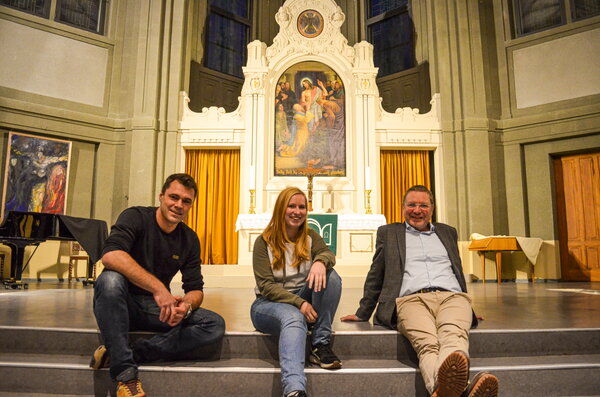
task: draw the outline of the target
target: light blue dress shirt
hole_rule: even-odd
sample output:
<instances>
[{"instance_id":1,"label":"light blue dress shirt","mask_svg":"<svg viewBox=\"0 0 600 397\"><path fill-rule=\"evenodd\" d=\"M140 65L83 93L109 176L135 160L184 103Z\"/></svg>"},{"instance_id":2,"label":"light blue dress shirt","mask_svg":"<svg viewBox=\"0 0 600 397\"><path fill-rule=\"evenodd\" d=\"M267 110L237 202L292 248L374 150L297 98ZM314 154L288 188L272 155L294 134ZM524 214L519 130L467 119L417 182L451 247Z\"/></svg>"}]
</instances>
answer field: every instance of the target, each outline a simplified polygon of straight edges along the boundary
<instances>
[{"instance_id":1,"label":"light blue dress shirt","mask_svg":"<svg viewBox=\"0 0 600 397\"><path fill-rule=\"evenodd\" d=\"M457 279L452 269L450 260L446 249L436 233L434 225L430 223L430 230L422 232L418 230L406 223L406 260L402 284L400 292L400 296L404 296L409 295L424 288L442 288L449 291L462 292Z\"/></svg>"}]
</instances>

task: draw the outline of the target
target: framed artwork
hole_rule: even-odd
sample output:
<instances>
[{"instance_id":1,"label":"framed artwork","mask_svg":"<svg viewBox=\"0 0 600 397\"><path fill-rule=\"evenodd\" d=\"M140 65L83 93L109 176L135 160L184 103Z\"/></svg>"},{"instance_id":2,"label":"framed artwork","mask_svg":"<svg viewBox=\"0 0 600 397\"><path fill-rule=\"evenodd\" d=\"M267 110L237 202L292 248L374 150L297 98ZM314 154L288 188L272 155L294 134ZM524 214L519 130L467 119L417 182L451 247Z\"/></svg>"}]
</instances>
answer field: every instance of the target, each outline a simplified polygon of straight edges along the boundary
<instances>
[{"instance_id":1,"label":"framed artwork","mask_svg":"<svg viewBox=\"0 0 600 397\"><path fill-rule=\"evenodd\" d=\"M8 137L8 141L2 203L2 219L8 211L25 211L64 214L66 209L66 203L71 145L70 141L60 140L10 132Z\"/></svg>"},{"instance_id":2,"label":"framed artwork","mask_svg":"<svg viewBox=\"0 0 600 397\"><path fill-rule=\"evenodd\" d=\"M338 75L329 67L319 62L307 61L292 66L281 75L275 88L274 169L275 176L304 176L310 174L320 176L346 176L346 127L344 86Z\"/></svg>"},{"instance_id":3,"label":"framed artwork","mask_svg":"<svg viewBox=\"0 0 600 397\"><path fill-rule=\"evenodd\" d=\"M318 36L322 33L324 26L324 21L322 15L317 11L312 9L303 11L299 16L297 22L297 29L301 35L307 38L313 38Z\"/></svg>"}]
</instances>

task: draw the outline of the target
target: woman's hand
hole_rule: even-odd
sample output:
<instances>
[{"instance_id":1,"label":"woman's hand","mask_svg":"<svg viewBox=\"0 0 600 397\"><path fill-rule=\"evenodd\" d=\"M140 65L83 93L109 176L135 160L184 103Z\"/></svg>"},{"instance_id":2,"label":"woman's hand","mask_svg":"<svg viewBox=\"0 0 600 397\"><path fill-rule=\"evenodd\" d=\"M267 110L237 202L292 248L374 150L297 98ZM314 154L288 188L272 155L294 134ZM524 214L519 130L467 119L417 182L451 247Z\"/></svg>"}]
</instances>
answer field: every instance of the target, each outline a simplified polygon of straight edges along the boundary
<instances>
[{"instance_id":1,"label":"woman's hand","mask_svg":"<svg viewBox=\"0 0 600 397\"><path fill-rule=\"evenodd\" d=\"M306 302L303 302L300 308L301 313L304 315L308 323L312 323L316 322L318 315L311 304L309 302L305 301Z\"/></svg>"},{"instance_id":2,"label":"woman's hand","mask_svg":"<svg viewBox=\"0 0 600 397\"><path fill-rule=\"evenodd\" d=\"M325 264L321 261L315 261L312 265L307 278L308 285L310 289L314 289L315 292L319 292L326 287L326 269Z\"/></svg>"}]
</instances>

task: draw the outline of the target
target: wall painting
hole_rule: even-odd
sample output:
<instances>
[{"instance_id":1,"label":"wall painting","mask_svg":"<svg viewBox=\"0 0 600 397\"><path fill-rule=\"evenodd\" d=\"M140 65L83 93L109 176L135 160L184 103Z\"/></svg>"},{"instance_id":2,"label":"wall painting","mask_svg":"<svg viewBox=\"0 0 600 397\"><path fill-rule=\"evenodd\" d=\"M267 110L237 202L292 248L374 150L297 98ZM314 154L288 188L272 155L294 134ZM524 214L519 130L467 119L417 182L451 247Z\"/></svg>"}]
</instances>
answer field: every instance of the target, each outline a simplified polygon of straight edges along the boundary
<instances>
[{"instance_id":1,"label":"wall painting","mask_svg":"<svg viewBox=\"0 0 600 397\"><path fill-rule=\"evenodd\" d=\"M309 173L319 176L346 176L346 132L345 95L343 83L337 74L329 67L319 62L309 61L299 63L291 67L282 74L275 89L275 162L275 176L303 176Z\"/></svg>"},{"instance_id":2,"label":"wall painting","mask_svg":"<svg viewBox=\"0 0 600 397\"><path fill-rule=\"evenodd\" d=\"M8 142L2 204L2 219L8 211L24 211L65 214L68 181L69 163L71 152L71 142L68 141L10 132L8 138Z\"/></svg>"}]
</instances>

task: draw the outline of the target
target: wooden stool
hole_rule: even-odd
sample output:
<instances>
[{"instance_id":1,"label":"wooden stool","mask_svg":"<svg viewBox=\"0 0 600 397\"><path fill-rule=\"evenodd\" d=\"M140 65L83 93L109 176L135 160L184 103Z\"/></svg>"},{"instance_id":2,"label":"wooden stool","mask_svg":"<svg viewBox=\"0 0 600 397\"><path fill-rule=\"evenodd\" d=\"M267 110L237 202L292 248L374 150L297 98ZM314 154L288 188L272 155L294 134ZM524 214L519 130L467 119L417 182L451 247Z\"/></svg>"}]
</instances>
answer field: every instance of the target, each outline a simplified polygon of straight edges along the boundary
<instances>
[{"instance_id":1,"label":"wooden stool","mask_svg":"<svg viewBox=\"0 0 600 397\"><path fill-rule=\"evenodd\" d=\"M69 283L75 277L78 281L77 272L77 264L79 260L86 260L86 270L89 264L89 257L78 242L72 241L70 244L69 267L68 272L68 279ZM94 273L93 275L95 280L96 269L94 264Z\"/></svg>"},{"instance_id":2,"label":"wooden stool","mask_svg":"<svg viewBox=\"0 0 600 397\"><path fill-rule=\"evenodd\" d=\"M0 280L4 280L4 269L5 257L5 253L1 252L0 253Z\"/></svg>"}]
</instances>

